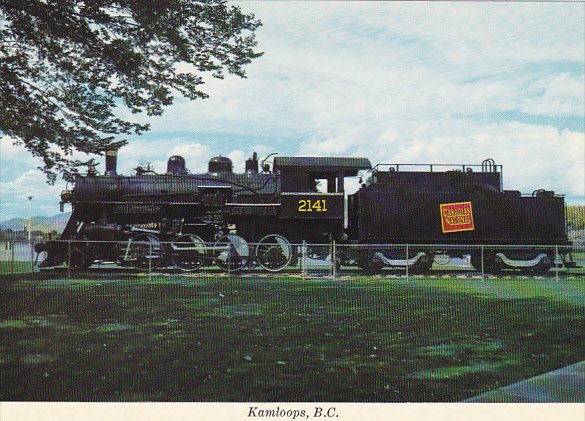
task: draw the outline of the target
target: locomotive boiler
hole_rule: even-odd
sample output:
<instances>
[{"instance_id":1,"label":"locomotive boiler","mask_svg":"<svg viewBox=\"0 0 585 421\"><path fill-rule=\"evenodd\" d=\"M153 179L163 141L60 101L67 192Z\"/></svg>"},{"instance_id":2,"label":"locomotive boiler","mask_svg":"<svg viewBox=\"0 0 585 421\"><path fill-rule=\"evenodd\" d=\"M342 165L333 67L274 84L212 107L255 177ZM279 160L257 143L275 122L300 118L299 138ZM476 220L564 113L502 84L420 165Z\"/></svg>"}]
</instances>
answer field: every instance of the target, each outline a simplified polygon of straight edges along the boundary
<instances>
[{"instance_id":1,"label":"locomotive boiler","mask_svg":"<svg viewBox=\"0 0 585 421\"><path fill-rule=\"evenodd\" d=\"M481 166L463 165L446 169L440 165L371 164L367 158L339 157L275 157L271 165L259 161L255 152L246 162L243 172L234 172L230 158L219 156L210 159L207 173L193 174L187 170L185 160L179 156L169 157L166 174L157 174L149 168L138 167L134 175L118 175L117 170L117 151L107 151L105 173L100 175L91 167L87 174L76 176L73 189L62 192L61 204L71 203L73 211L60 239L36 245L37 252L45 252L44 268L68 263L71 269L85 268L97 261L109 261L144 269L170 265L188 271L207 265L216 265L224 269L237 270L245 266L258 266L270 271L279 271L296 262L300 243L317 244L335 242L352 245L337 256L337 264L358 265L372 274L386 267L408 267L413 271L429 271L437 253L452 257L468 255L476 269L483 264L488 272L511 268L541 272L547 271L559 255L566 266L573 265L566 233L564 198L550 191L539 190L528 196L502 188L502 166L486 159ZM369 172L370 177L354 194L346 195L345 179L361 172ZM476 247L481 244L491 246L485 254ZM406 251L388 246L411 244Z\"/></svg>"},{"instance_id":2,"label":"locomotive boiler","mask_svg":"<svg viewBox=\"0 0 585 421\"><path fill-rule=\"evenodd\" d=\"M151 268L164 264L171 264L183 270L192 270L206 263L214 263L226 269L236 270L252 262L272 271L283 269L296 257L296 248L291 245L298 242L323 243L344 238L344 177L357 175L359 170L372 168L369 160L362 158L317 158L275 157L272 167L263 163L261 167L256 154L246 161L244 172L235 173L230 158L219 156L210 159L207 173L193 175L186 170L184 158L177 156L169 157L166 174L156 174L149 169L137 168L134 176L117 175L116 150L106 154L106 172L100 176L94 170L76 177L73 190L62 192L62 204L70 202L74 210L59 240L36 245L37 252L47 251L44 267L55 266L67 261L73 270L87 267L97 260L112 261L141 268ZM327 191L317 191L319 180Z\"/></svg>"}]
</instances>

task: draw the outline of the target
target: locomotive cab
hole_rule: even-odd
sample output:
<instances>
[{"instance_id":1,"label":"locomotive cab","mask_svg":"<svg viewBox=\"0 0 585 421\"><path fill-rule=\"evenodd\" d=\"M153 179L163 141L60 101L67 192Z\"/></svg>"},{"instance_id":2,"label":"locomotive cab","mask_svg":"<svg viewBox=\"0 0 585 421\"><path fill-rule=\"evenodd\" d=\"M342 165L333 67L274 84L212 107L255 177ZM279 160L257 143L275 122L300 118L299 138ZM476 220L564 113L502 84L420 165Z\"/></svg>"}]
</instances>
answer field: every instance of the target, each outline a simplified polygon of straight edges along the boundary
<instances>
[{"instance_id":1,"label":"locomotive cab","mask_svg":"<svg viewBox=\"0 0 585 421\"><path fill-rule=\"evenodd\" d=\"M279 171L282 181L282 192L299 192L316 193L318 190L317 180L323 180L326 184L326 193L344 193L344 178L357 175L359 170L367 170L371 169L371 163L367 158L307 157L276 157L274 160L274 170Z\"/></svg>"},{"instance_id":2,"label":"locomotive cab","mask_svg":"<svg viewBox=\"0 0 585 421\"><path fill-rule=\"evenodd\" d=\"M287 157L276 157L274 161L274 170L279 172L281 181L281 201L280 218L293 220L299 226L305 225L310 226L313 231L330 233L334 239L342 236L344 227L345 213L345 177L357 176L359 170L368 170L372 168L369 159L363 158ZM315 233L311 237L315 237Z\"/></svg>"}]
</instances>

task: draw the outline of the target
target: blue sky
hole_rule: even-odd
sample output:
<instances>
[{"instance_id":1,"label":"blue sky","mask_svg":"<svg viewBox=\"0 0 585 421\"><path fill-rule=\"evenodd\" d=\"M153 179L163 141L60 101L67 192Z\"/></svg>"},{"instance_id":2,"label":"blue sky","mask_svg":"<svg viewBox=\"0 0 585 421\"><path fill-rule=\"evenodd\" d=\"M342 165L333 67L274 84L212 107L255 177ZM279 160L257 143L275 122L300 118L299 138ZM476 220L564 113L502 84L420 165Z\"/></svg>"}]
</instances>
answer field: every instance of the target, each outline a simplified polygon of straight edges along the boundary
<instances>
[{"instance_id":1,"label":"blue sky","mask_svg":"<svg viewBox=\"0 0 585 421\"><path fill-rule=\"evenodd\" d=\"M179 99L158 119L139 118L152 124L152 131L134 140L119 152L119 171L130 175L138 163L150 162L163 172L167 157L174 154L184 155L191 172L205 171L207 160L218 153L232 157L237 170L255 149L261 156L275 151L283 155L332 156L366 156L376 163L479 163L488 156L504 166L504 187L529 193L541 187L566 194L569 204L585 204L585 3L467 3L260 2L241 2L242 10L255 13L264 23L256 34L263 56L247 67L248 78L206 79L210 99L191 102ZM58 212L59 194L65 184L47 186L36 160L4 137L0 142L0 220L27 215L26 196L33 195L33 214L52 215Z\"/></svg>"}]
</instances>

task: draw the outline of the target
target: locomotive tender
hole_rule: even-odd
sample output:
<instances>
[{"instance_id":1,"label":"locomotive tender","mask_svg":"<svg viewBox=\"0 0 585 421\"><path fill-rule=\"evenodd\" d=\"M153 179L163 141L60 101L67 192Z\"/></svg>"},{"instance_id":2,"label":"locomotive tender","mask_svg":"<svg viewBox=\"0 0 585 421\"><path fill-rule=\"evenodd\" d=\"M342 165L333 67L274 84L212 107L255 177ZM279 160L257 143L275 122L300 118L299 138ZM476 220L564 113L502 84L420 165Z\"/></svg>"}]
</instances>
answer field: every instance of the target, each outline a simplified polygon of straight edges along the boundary
<instances>
[{"instance_id":1,"label":"locomotive tender","mask_svg":"<svg viewBox=\"0 0 585 421\"><path fill-rule=\"evenodd\" d=\"M73 212L59 240L36 244L37 252L47 252L43 267L57 266L65 262L73 269L87 268L95 261L111 261L144 269L170 265L189 271L210 263L233 271L248 265L258 265L269 271L280 271L296 260L300 243L321 244L333 241L361 245L347 248L337 256L337 264L356 264L372 274L386 267L408 267L413 271L429 271L437 253L457 258L469 254L474 268L495 271L508 267L545 273L552 265L558 253L566 267L574 266L566 233L564 198L550 191L538 190L528 197L517 191L503 190L501 166L488 159L479 166L463 165L446 170L440 165L381 164L373 167L368 159L345 157L275 157L272 166L259 161L256 153L246 161L244 173L234 173L230 158L219 156L210 159L207 174L190 174L181 156L169 157L166 174L156 174L148 168L137 167L135 176L117 175L117 150L106 152L106 172L101 176L91 167L86 175L77 175L73 189L62 192L61 210L64 203L72 203ZM371 171L371 177L352 195L345 194L345 178L357 176L360 171ZM486 253L478 248L479 244L492 245ZM396 244L410 244L410 249L392 248ZM518 248L506 248L511 244L522 246Z\"/></svg>"}]
</instances>

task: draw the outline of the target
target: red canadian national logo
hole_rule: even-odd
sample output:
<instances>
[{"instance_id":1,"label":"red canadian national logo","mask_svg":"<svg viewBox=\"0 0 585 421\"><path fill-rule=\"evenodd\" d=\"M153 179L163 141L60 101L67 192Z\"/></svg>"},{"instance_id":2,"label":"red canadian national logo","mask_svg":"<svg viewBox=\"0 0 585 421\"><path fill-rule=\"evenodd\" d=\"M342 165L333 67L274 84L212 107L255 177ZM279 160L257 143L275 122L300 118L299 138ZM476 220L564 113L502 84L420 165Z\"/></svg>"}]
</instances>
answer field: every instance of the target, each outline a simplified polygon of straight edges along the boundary
<instances>
[{"instance_id":1,"label":"red canadian national logo","mask_svg":"<svg viewBox=\"0 0 585 421\"><path fill-rule=\"evenodd\" d=\"M471 202L459 202L457 203L452 203L440 204L440 208L442 228L442 232L445 233L465 231L469 231L474 230L474 225L472 207Z\"/></svg>"}]
</instances>

